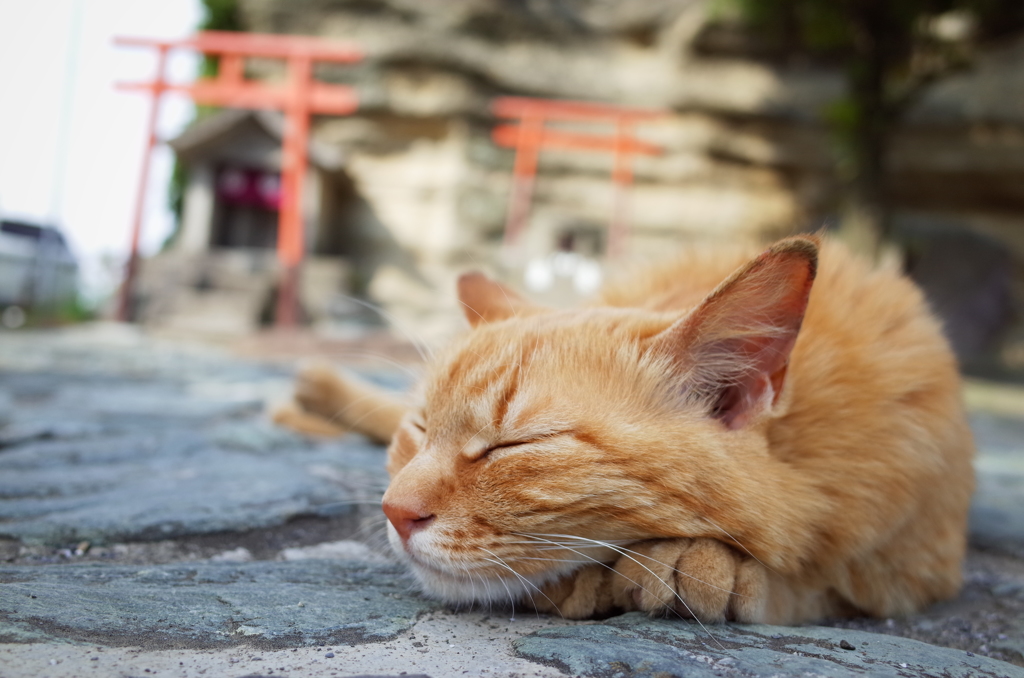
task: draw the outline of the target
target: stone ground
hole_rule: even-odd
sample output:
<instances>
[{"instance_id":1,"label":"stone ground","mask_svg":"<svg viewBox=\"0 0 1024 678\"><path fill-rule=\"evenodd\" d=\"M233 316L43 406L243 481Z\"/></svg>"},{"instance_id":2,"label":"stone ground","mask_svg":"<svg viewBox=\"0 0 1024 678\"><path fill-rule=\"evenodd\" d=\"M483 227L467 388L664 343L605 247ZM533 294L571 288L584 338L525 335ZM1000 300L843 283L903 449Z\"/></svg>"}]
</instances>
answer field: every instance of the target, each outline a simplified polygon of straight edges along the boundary
<instances>
[{"instance_id":1,"label":"stone ground","mask_svg":"<svg viewBox=\"0 0 1024 678\"><path fill-rule=\"evenodd\" d=\"M857 620L816 627L717 626L709 629L678 620L651 620L633 613L599 622L573 622L506 609L454 611L420 597L383 549L379 496L385 485L382 449L353 436L339 441L312 441L275 428L264 419L265 403L287 397L294 361L244 360L213 348L159 342L119 326L93 326L60 331L0 333L0 677L37 676L496 676L1020 676L1024 675L1024 397L1016 390L973 383L967 393L979 446L979 488L972 516L972 545L964 590L958 598L906 619ZM374 369L362 364L365 375L399 385L394 368Z\"/></svg>"}]
</instances>

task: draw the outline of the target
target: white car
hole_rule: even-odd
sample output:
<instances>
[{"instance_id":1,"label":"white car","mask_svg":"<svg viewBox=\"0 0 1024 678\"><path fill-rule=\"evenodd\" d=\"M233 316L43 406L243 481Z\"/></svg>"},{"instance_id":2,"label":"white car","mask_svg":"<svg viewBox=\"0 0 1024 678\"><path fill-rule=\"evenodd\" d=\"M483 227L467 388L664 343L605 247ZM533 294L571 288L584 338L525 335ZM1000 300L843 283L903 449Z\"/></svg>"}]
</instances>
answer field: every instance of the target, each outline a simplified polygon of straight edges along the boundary
<instances>
[{"instance_id":1,"label":"white car","mask_svg":"<svg viewBox=\"0 0 1024 678\"><path fill-rule=\"evenodd\" d=\"M60 232L53 228L15 220L1 220L0 225L0 317L5 325L16 326L23 322L25 309L46 309L53 311L74 299L77 292L77 262Z\"/></svg>"}]
</instances>

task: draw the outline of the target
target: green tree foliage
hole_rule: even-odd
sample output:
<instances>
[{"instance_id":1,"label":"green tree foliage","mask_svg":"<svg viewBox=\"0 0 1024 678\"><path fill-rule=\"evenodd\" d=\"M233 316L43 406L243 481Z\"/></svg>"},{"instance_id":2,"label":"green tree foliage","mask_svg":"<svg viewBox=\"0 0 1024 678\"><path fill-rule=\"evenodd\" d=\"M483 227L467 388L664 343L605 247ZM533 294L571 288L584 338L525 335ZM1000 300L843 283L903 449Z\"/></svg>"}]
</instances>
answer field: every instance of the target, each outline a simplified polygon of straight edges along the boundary
<instances>
[{"instance_id":1,"label":"green tree foliage","mask_svg":"<svg viewBox=\"0 0 1024 678\"><path fill-rule=\"evenodd\" d=\"M810 59L840 65L848 81L847 95L822 112L835 133L840 153L840 168L848 186L847 222L852 240L865 250L874 251L889 232L886 192L886 161L892 132L910 105L926 86L945 75L969 66L978 47L1024 29L1024 3L1020 0L720 0L718 8L745 24L773 57Z\"/></svg>"},{"instance_id":2,"label":"green tree foliage","mask_svg":"<svg viewBox=\"0 0 1024 678\"><path fill-rule=\"evenodd\" d=\"M237 0L202 0L205 16L199 27L200 30L236 31L243 31L239 17ZM218 70L217 58L204 56L200 69L200 77L212 77L216 75Z\"/></svg>"}]
</instances>

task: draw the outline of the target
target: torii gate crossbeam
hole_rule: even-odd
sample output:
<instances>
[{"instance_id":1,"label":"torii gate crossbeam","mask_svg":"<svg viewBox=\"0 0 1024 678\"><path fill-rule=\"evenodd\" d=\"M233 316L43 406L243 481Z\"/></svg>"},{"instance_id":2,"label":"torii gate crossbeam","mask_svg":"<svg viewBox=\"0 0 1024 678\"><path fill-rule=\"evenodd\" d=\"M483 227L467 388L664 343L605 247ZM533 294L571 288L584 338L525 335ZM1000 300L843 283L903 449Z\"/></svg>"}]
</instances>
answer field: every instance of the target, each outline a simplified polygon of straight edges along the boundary
<instances>
[{"instance_id":1,"label":"torii gate crossbeam","mask_svg":"<svg viewBox=\"0 0 1024 678\"><path fill-rule=\"evenodd\" d=\"M664 151L661 147L635 139L632 128L638 123L665 117L668 112L661 110L639 109L592 102L516 97L499 97L491 104L494 117L517 119L517 123L498 125L492 132L492 139L499 146L514 148L516 153L513 171L513 184L507 212L504 247L514 248L527 222L541 149L553 149L610 152L614 155L613 179L615 190L613 214L610 225L607 252L613 257L624 253L627 228L627 192L633 180L631 158L633 154L658 155ZM612 135L573 132L549 127L548 122L611 123L615 129Z\"/></svg>"}]
</instances>

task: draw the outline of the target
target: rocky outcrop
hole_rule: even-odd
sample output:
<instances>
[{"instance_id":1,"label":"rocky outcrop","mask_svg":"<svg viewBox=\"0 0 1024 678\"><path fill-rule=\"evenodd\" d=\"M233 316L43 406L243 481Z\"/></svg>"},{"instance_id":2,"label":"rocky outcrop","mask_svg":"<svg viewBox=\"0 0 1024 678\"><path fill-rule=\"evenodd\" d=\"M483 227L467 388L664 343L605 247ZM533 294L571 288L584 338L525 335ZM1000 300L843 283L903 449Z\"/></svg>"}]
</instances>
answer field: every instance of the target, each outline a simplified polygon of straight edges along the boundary
<instances>
[{"instance_id":1,"label":"rocky outcrop","mask_svg":"<svg viewBox=\"0 0 1024 678\"><path fill-rule=\"evenodd\" d=\"M355 69L324 70L325 76L359 85L362 115L373 120L376 114L422 120L456 117L490 119L488 107L493 96L507 94L601 101L669 110L679 116L646 132L653 141L666 142L665 162L637 166L643 180L680 184L677 168L688 155L703 160L690 174L707 176L709 183L719 183L723 171L739 177L741 167L825 173L836 163L821 121L825 107L844 92L844 80L838 70L807 66L786 67L752 59L740 48L702 49L703 33L709 29L708 5L701 0L606 3L507 3L467 0L445 3L444 8L399 0L282 3L276 0L243 0L240 5L246 26L255 31L313 34L356 42L367 53L367 62ZM897 176L896 199L909 207L943 210L957 207L943 184L935 187L936 204L914 196L914 187L953 173L994 177L1021 170L1022 155L1014 150L1021 142L1024 109L1005 92L1016 90L1024 57L1024 41L1005 45L981 55L973 69L939 82L926 92L908 114L906 129L899 133L891 167ZM393 130L382 133L362 137L367 147L400 143ZM821 211L814 191L797 191L800 204L810 204L808 215ZM583 166L600 173L593 160L576 160L574 172ZM354 143L355 133L334 132L334 139ZM985 204L996 189L991 186L976 197ZM1022 197L1018 189L1006 201L1019 206ZM554 159L547 166L552 173L566 167ZM373 124L350 125L365 133ZM1021 185L1008 178L1006 187Z\"/></svg>"},{"instance_id":2,"label":"rocky outcrop","mask_svg":"<svg viewBox=\"0 0 1024 678\"><path fill-rule=\"evenodd\" d=\"M705 0L529 3L459 0L438 5L404 0L239 1L243 23L252 31L309 34L358 43L367 57L358 67L322 68L321 77L356 85L362 106L353 117L319 121L318 138L349 150L349 172L372 209L432 284L431 299L455 309L448 292L451 267L480 261L511 277L519 274L496 257L507 210L513 153L495 146L489 136L496 121L488 108L495 95L514 95L586 100L663 109L667 117L637 127L637 136L663 147L661 156L634 158L635 184L627 199L632 252L662 251L680 240L749 237L766 239L797 230L812 230L836 224L844 198L835 142L823 120L827 107L845 92L843 74L834 66L772 62L756 52L736 31L722 30ZM896 232L954 228L1007 246L1016 261L1024 261L1024 110L1009 93L1019 90L1024 41L1008 42L979 55L972 68L939 82L923 92L894 136L890 165ZM601 243L615 203L610 155L550 151L543 154L524 246L528 257L549 253L567 231ZM987 281L975 281L981 295L1008 295L1024 281L1019 265L994 293L984 292ZM986 335L993 337L1005 326L1009 306L1004 305ZM397 290L415 286L407 274L404 282L382 287ZM389 306L402 295L382 295Z\"/></svg>"}]
</instances>

